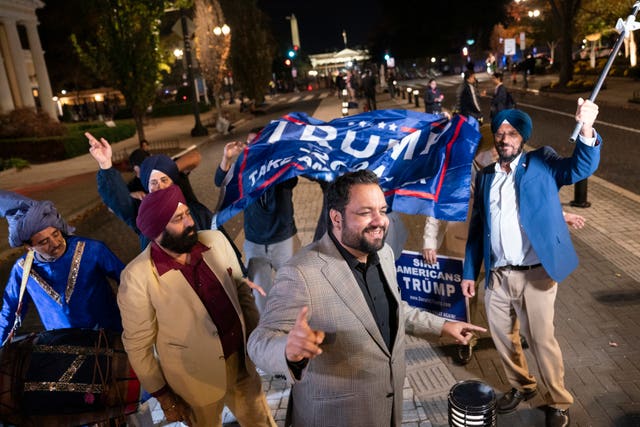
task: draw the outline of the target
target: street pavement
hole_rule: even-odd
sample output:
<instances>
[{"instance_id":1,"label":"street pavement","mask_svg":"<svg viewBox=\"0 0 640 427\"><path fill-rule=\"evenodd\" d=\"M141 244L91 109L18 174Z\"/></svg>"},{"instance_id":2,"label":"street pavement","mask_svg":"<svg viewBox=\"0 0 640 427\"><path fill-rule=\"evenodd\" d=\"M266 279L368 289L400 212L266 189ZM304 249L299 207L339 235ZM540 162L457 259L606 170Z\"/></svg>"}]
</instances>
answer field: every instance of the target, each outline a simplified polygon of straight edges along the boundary
<instances>
[{"instance_id":1,"label":"street pavement","mask_svg":"<svg viewBox=\"0 0 640 427\"><path fill-rule=\"evenodd\" d=\"M573 197L573 187L562 188L560 194L565 210L582 214L588 219L583 230L570 230L581 261L578 269L560 285L556 305L556 333L565 358L566 384L576 400L570 411L573 426L640 426L640 231L637 223L640 201L638 193L625 190L597 177L589 178L589 208L583 209L568 206ZM447 426L447 393L458 381L477 379L489 384L498 395L510 389L490 338L482 334L474 350L471 362L463 367L455 363L457 346L435 337L429 340L407 337L407 377L404 390L404 427ZM79 226L78 234L94 233L107 242L125 260L131 259L139 249L135 236L110 214L100 202L95 186L96 163L87 155L61 162L33 166L25 171L0 171L0 188L19 192L34 198L52 200L65 217ZM211 177L225 142L232 138L216 134L194 139L189 134L194 120L188 116L158 120L146 128L147 138L152 142L157 139L176 139L183 148L196 142L207 155L200 167L192 173L192 185L205 204L213 207L218 192L211 184ZM311 242L322 200L318 185L303 178L293 192L300 245ZM544 426L543 403L539 395L510 415L498 415L498 426ZM623 79L612 79L597 100L603 109L607 105L634 109L638 105L627 102L639 84ZM265 375L262 380L268 400L279 426L283 424L289 388L282 380ZM410 235L405 249L420 250L423 221L419 217L402 215ZM340 116L340 104L336 97L324 95L313 117L328 120ZM10 264L20 251L8 249L5 224L0 224L0 263ZM378 99L378 108L410 108L423 111L401 98L392 99L385 93ZM554 76L530 79L527 94L536 95L539 87ZM151 400L150 412L156 425L166 425L157 406ZM114 151L134 149L137 141L133 138L114 145ZM236 218L233 235L240 248L243 240L241 221ZM485 326L481 290L479 307L472 320ZM290 101L290 95L279 95L267 101L272 104ZM480 74L481 87L491 89L489 75ZM457 83L457 76L439 79L439 84ZM239 117L238 128L251 122L249 117ZM225 413L225 425L235 425L232 415ZM521 85L513 86L509 80L506 85L513 91L524 91ZM545 95L576 99L578 95Z\"/></svg>"}]
</instances>

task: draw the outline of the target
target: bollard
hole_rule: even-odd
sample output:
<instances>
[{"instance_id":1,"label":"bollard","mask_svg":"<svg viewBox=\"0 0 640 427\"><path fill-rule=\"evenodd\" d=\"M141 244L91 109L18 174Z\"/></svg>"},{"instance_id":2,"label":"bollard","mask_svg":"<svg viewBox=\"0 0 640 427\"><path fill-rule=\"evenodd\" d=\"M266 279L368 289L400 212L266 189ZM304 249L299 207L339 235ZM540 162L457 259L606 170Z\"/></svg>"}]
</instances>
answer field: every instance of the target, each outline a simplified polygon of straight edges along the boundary
<instances>
[{"instance_id":1,"label":"bollard","mask_svg":"<svg viewBox=\"0 0 640 427\"><path fill-rule=\"evenodd\" d=\"M348 93L347 89L343 89L341 93L341 97L342 101L341 106L342 104L341 110L343 118L344 117L348 115L349 104L348 97Z\"/></svg>"},{"instance_id":2,"label":"bollard","mask_svg":"<svg viewBox=\"0 0 640 427\"><path fill-rule=\"evenodd\" d=\"M411 104L412 102L412 96L413 90L412 88L408 88L406 89L407 93L408 104Z\"/></svg>"},{"instance_id":3,"label":"bollard","mask_svg":"<svg viewBox=\"0 0 640 427\"><path fill-rule=\"evenodd\" d=\"M405 99L405 91L401 88L399 89L400 93L401 91L402 99Z\"/></svg>"},{"instance_id":4,"label":"bollard","mask_svg":"<svg viewBox=\"0 0 640 427\"><path fill-rule=\"evenodd\" d=\"M591 203L587 201L587 197L588 183L587 178L574 184L574 200L570 202L570 205L576 207L587 208L591 206Z\"/></svg>"},{"instance_id":5,"label":"bollard","mask_svg":"<svg viewBox=\"0 0 640 427\"><path fill-rule=\"evenodd\" d=\"M495 392L488 384L475 380L460 381L452 387L448 396L448 410L449 426L459 427L474 426L494 427L497 425L496 402Z\"/></svg>"},{"instance_id":6,"label":"bollard","mask_svg":"<svg viewBox=\"0 0 640 427\"><path fill-rule=\"evenodd\" d=\"M413 93L415 103L415 107L419 108L420 107L419 102L419 92L418 90L414 90Z\"/></svg>"}]
</instances>

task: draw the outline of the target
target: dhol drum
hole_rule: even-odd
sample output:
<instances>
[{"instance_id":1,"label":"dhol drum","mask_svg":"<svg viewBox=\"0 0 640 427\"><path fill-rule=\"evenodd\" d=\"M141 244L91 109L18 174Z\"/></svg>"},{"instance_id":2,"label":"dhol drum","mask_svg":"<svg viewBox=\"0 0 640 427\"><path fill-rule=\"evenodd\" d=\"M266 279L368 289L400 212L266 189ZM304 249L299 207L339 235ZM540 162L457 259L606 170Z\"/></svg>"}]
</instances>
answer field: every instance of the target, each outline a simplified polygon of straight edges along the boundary
<instances>
[{"instance_id":1,"label":"dhol drum","mask_svg":"<svg viewBox=\"0 0 640 427\"><path fill-rule=\"evenodd\" d=\"M495 427L497 422L496 415L496 398L494 390L484 382L473 380L459 382L452 387L449 393L448 400L448 407L449 425L457 427L476 426L480 426Z\"/></svg>"},{"instance_id":2,"label":"dhol drum","mask_svg":"<svg viewBox=\"0 0 640 427\"><path fill-rule=\"evenodd\" d=\"M0 351L0 421L22 426L71 426L104 421L115 418L123 418L137 409L140 391L140 384L129 364L119 333L102 330L76 329L72 328L48 331L28 336L5 345Z\"/></svg>"}]
</instances>

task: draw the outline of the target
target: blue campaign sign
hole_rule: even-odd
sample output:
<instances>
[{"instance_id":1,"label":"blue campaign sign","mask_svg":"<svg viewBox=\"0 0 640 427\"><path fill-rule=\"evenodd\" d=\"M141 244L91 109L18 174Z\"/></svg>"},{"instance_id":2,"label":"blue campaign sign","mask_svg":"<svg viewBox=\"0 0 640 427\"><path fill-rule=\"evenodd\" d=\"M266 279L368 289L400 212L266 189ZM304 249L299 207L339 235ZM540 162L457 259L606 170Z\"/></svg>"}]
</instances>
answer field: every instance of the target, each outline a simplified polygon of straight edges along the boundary
<instances>
[{"instance_id":1,"label":"blue campaign sign","mask_svg":"<svg viewBox=\"0 0 640 427\"><path fill-rule=\"evenodd\" d=\"M423 309L446 319L458 321L468 321L467 310L467 303L460 286L462 278L463 263L462 259L441 256L437 256L437 263L432 265L427 264L419 253L410 251L403 251L401 256L396 262L397 279L401 292L402 299L412 306Z\"/></svg>"}]
</instances>

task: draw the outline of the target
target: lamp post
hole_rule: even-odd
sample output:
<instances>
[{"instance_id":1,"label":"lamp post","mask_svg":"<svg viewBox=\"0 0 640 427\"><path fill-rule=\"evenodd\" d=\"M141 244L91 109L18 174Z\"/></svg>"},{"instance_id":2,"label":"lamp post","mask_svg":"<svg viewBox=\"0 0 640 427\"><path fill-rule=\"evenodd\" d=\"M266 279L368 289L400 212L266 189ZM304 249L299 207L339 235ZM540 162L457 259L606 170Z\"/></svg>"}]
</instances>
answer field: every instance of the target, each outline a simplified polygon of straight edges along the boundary
<instances>
[{"instance_id":1,"label":"lamp post","mask_svg":"<svg viewBox=\"0 0 640 427\"><path fill-rule=\"evenodd\" d=\"M214 35L218 37L223 36L227 36L230 34L231 30L227 24L223 24L222 26L216 26L211 30ZM214 98L216 109L218 113L218 120L219 122L222 118L221 106L219 97L217 93L214 93ZM233 93L230 87L230 95L231 99L229 103L232 104L233 98ZM214 92L216 89L214 84ZM242 99L241 104L242 106Z\"/></svg>"},{"instance_id":2,"label":"lamp post","mask_svg":"<svg viewBox=\"0 0 640 427\"><path fill-rule=\"evenodd\" d=\"M190 35L188 31L186 13L185 9L180 9L180 15L184 46L184 55L187 67L187 74L191 91L191 95L193 106L193 111L195 122L194 128L191 131L191 136L195 137L198 136L203 136L208 134L207 128L203 126L200 119L199 104L199 99L198 99L195 85L192 60L191 54Z\"/></svg>"}]
</instances>

